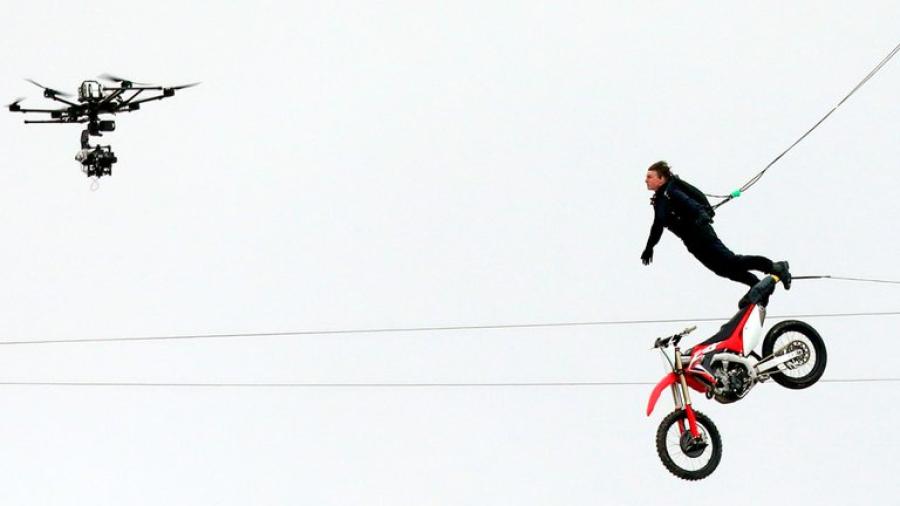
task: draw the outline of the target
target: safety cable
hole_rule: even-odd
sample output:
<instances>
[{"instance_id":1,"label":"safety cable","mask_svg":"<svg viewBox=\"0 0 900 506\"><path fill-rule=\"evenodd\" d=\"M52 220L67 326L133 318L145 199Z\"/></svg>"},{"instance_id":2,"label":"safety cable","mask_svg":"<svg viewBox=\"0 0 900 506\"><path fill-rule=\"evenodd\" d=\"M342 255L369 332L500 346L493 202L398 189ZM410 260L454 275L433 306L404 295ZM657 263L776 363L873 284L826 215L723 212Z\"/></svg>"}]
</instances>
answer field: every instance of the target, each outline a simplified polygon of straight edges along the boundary
<instances>
[{"instance_id":1,"label":"safety cable","mask_svg":"<svg viewBox=\"0 0 900 506\"><path fill-rule=\"evenodd\" d=\"M627 386L653 386L656 382L634 381L550 382L509 382L423 383L230 383L207 383L135 382L17 382L5 381L0 383L0 387L13 386L60 387L144 387L167 388L506 388L529 387L604 387ZM889 383L900 382L900 378L845 378L843 379L821 379L819 383L846 383L850 384L867 383Z\"/></svg>"},{"instance_id":2,"label":"safety cable","mask_svg":"<svg viewBox=\"0 0 900 506\"><path fill-rule=\"evenodd\" d=\"M704 195L714 198L724 199L711 207L715 209L721 206L735 198L740 196L762 178L765 173L778 161L805 138L821 124L839 107L867 82L889 61L900 51L900 43L895 48L874 67L846 96L797 140L781 153L772 160L768 165L738 189L727 195L709 194Z\"/></svg>"},{"instance_id":3,"label":"safety cable","mask_svg":"<svg viewBox=\"0 0 900 506\"><path fill-rule=\"evenodd\" d=\"M722 317L716 317L640 320L621 320L537 323L428 327L386 328L315 330L271 332L212 334L122 337L9 341L0 341L0 346L40 344L57 344L131 342L146 341L216 339L237 338L272 337L377 333L401 333L458 331L537 328L592 326L619 326L670 323L690 323L726 321L734 315ZM768 318L833 318L856 317L900 316L900 310L880 312L835 313L774 315L769 315Z\"/></svg>"},{"instance_id":4,"label":"safety cable","mask_svg":"<svg viewBox=\"0 0 900 506\"><path fill-rule=\"evenodd\" d=\"M889 284L900 284L900 281L879 279L864 278L846 277L827 275L818 275L814 276L793 276L792 280L823 279L840 280L862 282L880 283Z\"/></svg>"}]
</instances>

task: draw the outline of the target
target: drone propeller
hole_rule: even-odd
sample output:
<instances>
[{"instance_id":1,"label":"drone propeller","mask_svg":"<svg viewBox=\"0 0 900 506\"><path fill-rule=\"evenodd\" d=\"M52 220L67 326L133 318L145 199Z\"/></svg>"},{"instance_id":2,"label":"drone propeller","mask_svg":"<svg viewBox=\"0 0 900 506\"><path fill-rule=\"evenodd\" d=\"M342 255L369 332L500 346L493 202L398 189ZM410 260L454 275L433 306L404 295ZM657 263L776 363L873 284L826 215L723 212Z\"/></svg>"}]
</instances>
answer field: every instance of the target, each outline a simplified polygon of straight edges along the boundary
<instances>
[{"instance_id":1,"label":"drone propeller","mask_svg":"<svg viewBox=\"0 0 900 506\"><path fill-rule=\"evenodd\" d=\"M25 80L43 89L51 95L57 95L65 97L72 97L72 94L46 87L35 81L33 79L27 78Z\"/></svg>"},{"instance_id":2,"label":"drone propeller","mask_svg":"<svg viewBox=\"0 0 900 506\"><path fill-rule=\"evenodd\" d=\"M15 112L19 110L20 109L18 104L23 101L26 97L19 97L9 104L7 106L10 111Z\"/></svg>"},{"instance_id":3,"label":"drone propeller","mask_svg":"<svg viewBox=\"0 0 900 506\"><path fill-rule=\"evenodd\" d=\"M106 73L105 73L98 76L99 78L111 81L120 83L129 85L133 84L142 85L148 85L151 83L146 83L138 82L128 79Z\"/></svg>"},{"instance_id":4,"label":"drone propeller","mask_svg":"<svg viewBox=\"0 0 900 506\"><path fill-rule=\"evenodd\" d=\"M174 90L178 90L193 87L198 85L202 83L200 82L196 82L192 83L181 85L170 87L168 88Z\"/></svg>"}]
</instances>

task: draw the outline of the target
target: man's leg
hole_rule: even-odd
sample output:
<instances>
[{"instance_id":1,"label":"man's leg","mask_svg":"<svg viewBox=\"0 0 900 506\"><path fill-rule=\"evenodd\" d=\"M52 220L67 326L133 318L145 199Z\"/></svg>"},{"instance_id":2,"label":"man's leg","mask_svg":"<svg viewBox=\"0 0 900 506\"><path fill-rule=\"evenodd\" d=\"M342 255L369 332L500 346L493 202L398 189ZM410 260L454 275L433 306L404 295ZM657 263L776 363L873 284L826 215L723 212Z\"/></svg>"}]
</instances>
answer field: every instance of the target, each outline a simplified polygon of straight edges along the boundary
<instances>
[{"instance_id":1,"label":"man's leg","mask_svg":"<svg viewBox=\"0 0 900 506\"><path fill-rule=\"evenodd\" d=\"M685 243L689 251L705 266L720 276L752 287L759 282L759 278L748 271L763 266L771 270L772 262L763 257L736 255L722 243L710 225L705 225L698 228L695 233L685 239Z\"/></svg>"},{"instance_id":2,"label":"man's leg","mask_svg":"<svg viewBox=\"0 0 900 506\"><path fill-rule=\"evenodd\" d=\"M769 274L773 273L773 262L766 257L754 255L735 255L737 264L744 270L754 270Z\"/></svg>"},{"instance_id":3,"label":"man's leg","mask_svg":"<svg viewBox=\"0 0 900 506\"><path fill-rule=\"evenodd\" d=\"M754 286L760 281L759 278L748 270L740 267L737 262L726 262L720 263L717 262L712 265L704 264L719 276L744 284L750 287Z\"/></svg>"},{"instance_id":4,"label":"man's leg","mask_svg":"<svg viewBox=\"0 0 900 506\"><path fill-rule=\"evenodd\" d=\"M789 264L785 261L773 262L769 259L761 256L743 255L736 255L738 262L742 268L749 270L755 270L763 272L767 274L773 274L779 277L783 284L785 289L789 290L791 285L792 278L789 269Z\"/></svg>"}]
</instances>

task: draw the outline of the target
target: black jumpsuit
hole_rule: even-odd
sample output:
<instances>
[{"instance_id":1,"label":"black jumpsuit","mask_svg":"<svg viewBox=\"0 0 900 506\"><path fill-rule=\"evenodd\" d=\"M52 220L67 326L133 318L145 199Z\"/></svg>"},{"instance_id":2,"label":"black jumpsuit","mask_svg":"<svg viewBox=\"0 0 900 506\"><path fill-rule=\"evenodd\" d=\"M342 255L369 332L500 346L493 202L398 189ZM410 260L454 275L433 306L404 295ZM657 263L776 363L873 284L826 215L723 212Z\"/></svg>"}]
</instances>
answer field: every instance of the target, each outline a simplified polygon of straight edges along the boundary
<instances>
[{"instance_id":1,"label":"black jumpsuit","mask_svg":"<svg viewBox=\"0 0 900 506\"><path fill-rule=\"evenodd\" d=\"M718 275L753 287L760 279L749 271L756 270L769 274L773 272L773 262L766 257L750 255L737 255L727 248L718 237L711 225L711 218L705 208L690 197L670 180L656 191L652 200L655 213L654 220L647 243L646 249L651 251L661 238L663 227L667 228L682 240L689 251L705 266Z\"/></svg>"}]
</instances>

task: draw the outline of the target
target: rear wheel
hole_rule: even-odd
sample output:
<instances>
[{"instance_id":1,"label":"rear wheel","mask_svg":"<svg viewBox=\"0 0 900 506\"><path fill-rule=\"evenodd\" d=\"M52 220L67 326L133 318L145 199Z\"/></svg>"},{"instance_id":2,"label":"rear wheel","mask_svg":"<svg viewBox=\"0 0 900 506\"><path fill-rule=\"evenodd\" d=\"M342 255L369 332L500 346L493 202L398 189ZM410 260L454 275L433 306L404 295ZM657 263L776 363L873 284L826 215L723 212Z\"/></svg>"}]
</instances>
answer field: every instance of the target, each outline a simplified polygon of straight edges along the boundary
<instances>
[{"instance_id":1,"label":"rear wheel","mask_svg":"<svg viewBox=\"0 0 900 506\"><path fill-rule=\"evenodd\" d=\"M695 440L690 432L686 412L680 409L672 412L663 419L659 426L656 437L657 451L662 462L667 469L677 477L687 480L700 480L710 475L716 468L721 460L722 446L720 435L716 427L710 419L702 413L695 411L700 437Z\"/></svg>"},{"instance_id":2,"label":"rear wheel","mask_svg":"<svg viewBox=\"0 0 900 506\"><path fill-rule=\"evenodd\" d=\"M822 338L814 328L804 322L793 320L788 320L776 324L767 334L763 342L762 352L764 357L794 352L799 352L796 358L779 366L778 371L771 374L772 378L778 383L786 388L797 389L807 388L817 382L823 374L827 363L827 352Z\"/></svg>"}]
</instances>

